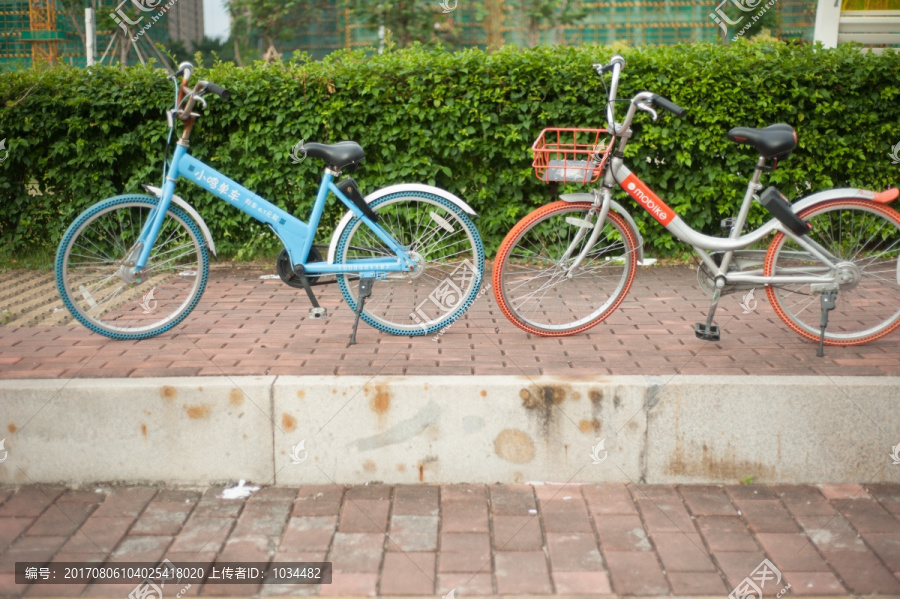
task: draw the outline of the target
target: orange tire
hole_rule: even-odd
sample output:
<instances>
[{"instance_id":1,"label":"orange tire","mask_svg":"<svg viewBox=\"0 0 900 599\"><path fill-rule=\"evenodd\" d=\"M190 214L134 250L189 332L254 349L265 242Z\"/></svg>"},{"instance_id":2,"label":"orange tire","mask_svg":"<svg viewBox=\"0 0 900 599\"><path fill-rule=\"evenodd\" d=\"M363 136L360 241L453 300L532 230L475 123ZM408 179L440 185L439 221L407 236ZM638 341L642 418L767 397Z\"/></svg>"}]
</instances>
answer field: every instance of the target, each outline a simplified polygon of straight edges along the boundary
<instances>
[{"instance_id":1,"label":"orange tire","mask_svg":"<svg viewBox=\"0 0 900 599\"><path fill-rule=\"evenodd\" d=\"M824 344L831 346L853 346L865 344L890 334L900 326L900 271L897 264L900 251L900 213L882 204L860 199L837 199L812 206L800 212L799 216L814 225L808 236L839 258L846 281L839 286L836 307L830 314ZM812 293L808 284L766 286L767 295L778 316L795 332L807 340L819 342L820 296ZM786 242L797 257L804 251L783 233L777 233L769 246L764 266L765 276L776 274L776 263ZM822 263L796 258L790 267L801 272L806 268L821 273ZM850 246L856 241L863 241L864 247ZM782 268L788 268L785 257Z\"/></svg>"},{"instance_id":2,"label":"orange tire","mask_svg":"<svg viewBox=\"0 0 900 599\"><path fill-rule=\"evenodd\" d=\"M586 231L577 243L585 243L591 232L580 226L592 205L588 202L572 203L558 201L542 207L525 216L510 231L501 244L494 263L492 282L497 304L509 320L526 332L541 336L558 337L578 334L600 323L620 305L630 289L636 272L637 246L633 233L622 217L612 211L608 213L603 231L572 278L566 276L575 256L582 250L582 244L572 251L564 267L560 260L577 236L580 227ZM528 247L532 239L539 252L535 253ZM588 281L597 274L602 276Z\"/></svg>"}]
</instances>

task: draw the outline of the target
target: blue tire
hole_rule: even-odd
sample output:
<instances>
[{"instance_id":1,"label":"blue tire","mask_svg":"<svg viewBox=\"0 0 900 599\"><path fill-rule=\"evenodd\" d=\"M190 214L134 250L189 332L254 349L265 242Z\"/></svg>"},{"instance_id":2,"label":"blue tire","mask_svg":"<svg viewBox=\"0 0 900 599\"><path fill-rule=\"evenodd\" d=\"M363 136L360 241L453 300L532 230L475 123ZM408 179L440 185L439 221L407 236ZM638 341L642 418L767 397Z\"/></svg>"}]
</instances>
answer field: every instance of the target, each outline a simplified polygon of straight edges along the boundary
<instances>
[{"instance_id":1,"label":"blue tire","mask_svg":"<svg viewBox=\"0 0 900 599\"><path fill-rule=\"evenodd\" d=\"M379 218L378 223L402 245L407 247L418 262L416 270L410 273L386 273L387 279L374 281L371 295L366 301L360 318L378 330L397 335L420 336L432 334L457 320L474 302L483 281L485 255L481 238L471 219L459 207L439 196L430 193L405 191L389 194L368 205ZM339 236L334 263L347 263L351 260L392 256L393 252L357 217L353 217ZM347 303L355 312L357 303L358 281L354 275L337 275L338 284Z\"/></svg>"},{"instance_id":2,"label":"blue tire","mask_svg":"<svg viewBox=\"0 0 900 599\"><path fill-rule=\"evenodd\" d=\"M64 234L56 255L55 266L57 288L66 307L76 319L92 331L113 339L128 340L144 339L166 332L178 324L194 309L204 290L208 279L209 261L207 247L199 227L186 213L175 206L170 206L145 268L138 274L131 268L140 248L136 245L142 226L157 208L159 199L151 196L130 194L115 197L99 202L80 215Z\"/></svg>"}]
</instances>

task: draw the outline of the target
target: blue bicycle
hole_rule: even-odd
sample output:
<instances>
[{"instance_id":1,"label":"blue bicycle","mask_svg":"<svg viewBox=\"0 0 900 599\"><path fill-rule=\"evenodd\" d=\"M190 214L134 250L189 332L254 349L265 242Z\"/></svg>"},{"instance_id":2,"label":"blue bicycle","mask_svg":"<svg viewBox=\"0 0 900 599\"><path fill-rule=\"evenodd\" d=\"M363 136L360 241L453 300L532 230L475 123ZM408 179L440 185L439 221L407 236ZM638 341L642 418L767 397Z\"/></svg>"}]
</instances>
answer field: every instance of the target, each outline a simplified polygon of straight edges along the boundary
<instances>
[{"instance_id":1,"label":"blue bicycle","mask_svg":"<svg viewBox=\"0 0 900 599\"><path fill-rule=\"evenodd\" d=\"M144 339L167 331L184 319L199 302L208 280L209 254L217 255L209 229L197 211L173 192L179 178L188 180L268 226L284 245L275 267L284 283L305 290L312 304L310 318L326 317L311 288L316 285L336 282L356 316L350 342L354 344L359 320L390 334L417 336L432 334L458 319L474 301L483 280L484 252L481 238L470 217L478 216L463 200L444 190L420 184L394 185L363 197L352 177L339 178L343 171L354 171L364 158L364 150L355 142L345 141L330 145L309 143L302 148L306 155L324 160L327 165L307 224L188 154L191 131L198 117L194 104L206 105L203 95L211 93L228 100L228 90L204 80L189 88L193 65L183 62L173 76L176 102L167 114L171 137L178 119L185 124L170 161L164 164L162 187L144 186L152 195L126 194L103 200L82 213L64 233L55 261L57 287L69 312L90 330L114 339ZM313 240L330 192L350 209L338 223L324 259Z\"/></svg>"}]
</instances>

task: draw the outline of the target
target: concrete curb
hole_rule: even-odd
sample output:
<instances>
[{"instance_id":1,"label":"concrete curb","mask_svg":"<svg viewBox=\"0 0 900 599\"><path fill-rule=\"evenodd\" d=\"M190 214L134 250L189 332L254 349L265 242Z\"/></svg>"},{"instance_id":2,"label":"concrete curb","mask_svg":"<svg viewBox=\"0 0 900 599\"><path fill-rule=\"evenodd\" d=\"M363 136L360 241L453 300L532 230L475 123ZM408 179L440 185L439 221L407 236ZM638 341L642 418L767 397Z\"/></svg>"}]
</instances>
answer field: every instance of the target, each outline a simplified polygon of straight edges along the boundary
<instances>
[{"instance_id":1,"label":"concrete curb","mask_svg":"<svg viewBox=\"0 0 900 599\"><path fill-rule=\"evenodd\" d=\"M900 395L900 377L791 377L621 376L582 378L501 376L483 377L268 377L233 377L0 381L0 422L6 430L7 459L0 463L0 482L10 484L116 482L206 485L245 479L258 484L358 483L476 483L555 482L734 483L751 476L759 483L900 482L900 465L892 465L891 448L900 441L897 399Z\"/></svg>"}]
</instances>

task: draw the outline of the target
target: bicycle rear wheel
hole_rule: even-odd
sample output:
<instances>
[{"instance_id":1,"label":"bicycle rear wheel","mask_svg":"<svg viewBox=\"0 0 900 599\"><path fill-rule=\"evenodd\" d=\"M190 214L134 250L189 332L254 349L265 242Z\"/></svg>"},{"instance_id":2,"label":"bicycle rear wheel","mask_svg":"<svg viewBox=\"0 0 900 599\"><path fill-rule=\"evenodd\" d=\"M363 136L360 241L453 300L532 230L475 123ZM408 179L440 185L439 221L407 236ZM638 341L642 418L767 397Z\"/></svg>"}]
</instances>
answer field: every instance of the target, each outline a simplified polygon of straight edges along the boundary
<instances>
[{"instance_id":1,"label":"bicycle rear wheel","mask_svg":"<svg viewBox=\"0 0 900 599\"><path fill-rule=\"evenodd\" d=\"M798 215L811 224L813 230L807 235L838 258L840 284L835 309L830 312L824 343L833 346L861 345L880 338L900 327L900 272L897 265L900 252L900 214L886 206L865 200L839 199L807 208ZM818 341L820 333L820 295L812 292L809 284L766 285L767 295L778 316L794 331L808 340ZM810 275L827 275L832 271L782 232L772 239L765 261L764 274L768 276L781 274Z\"/></svg>"},{"instance_id":2,"label":"bicycle rear wheel","mask_svg":"<svg viewBox=\"0 0 900 599\"><path fill-rule=\"evenodd\" d=\"M439 196L425 192L395 192L373 202L368 206L378 215L378 224L401 245L407 247L418 265L414 272L387 273L385 280L376 280L360 317L369 325L391 334L417 336L430 334L450 324L462 315L474 301L482 282L484 266L484 249L479 233L469 217L452 203ZM335 263L346 263L356 260L391 257L395 253L358 218L354 216L339 237L335 258ZM338 284L348 305L355 311L357 303L358 280L350 281L348 275L337 275Z\"/></svg>"},{"instance_id":3,"label":"bicycle rear wheel","mask_svg":"<svg viewBox=\"0 0 900 599\"><path fill-rule=\"evenodd\" d=\"M636 242L628 226L618 214L610 211L597 240L580 265L568 276L569 270L589 239L590 231L584 225L596 223L596 215L590 216L591 203L570 203L558 201L539 208L522 219L507 235L501 245L494 265L493 282L496 301L509 320L525 331L542 336L567 336L582 332L600 323L619 306L630 289L636 270Z\"/></svg>"},{"instance_id":4,"label":"bicycle rear wheel","mask_svg":"<svg viewBox=\"0 0 900 599\"><path fill-rule=\"evenodd\" d=\"M191 218L174 205L169 208L144 271L136 276L131 267L139 252L138 239L144 225L157 208L158 199L150 196L124 195L105 200L90 208L76 219L63 236L56 256L56 283L64 304L77 320L96 333L115 339L144 339L167 331L180 322L196 305L205 288L208 276L209 260L200 230Z\"/></svg>"}]
</instances>

